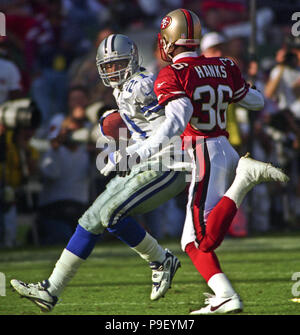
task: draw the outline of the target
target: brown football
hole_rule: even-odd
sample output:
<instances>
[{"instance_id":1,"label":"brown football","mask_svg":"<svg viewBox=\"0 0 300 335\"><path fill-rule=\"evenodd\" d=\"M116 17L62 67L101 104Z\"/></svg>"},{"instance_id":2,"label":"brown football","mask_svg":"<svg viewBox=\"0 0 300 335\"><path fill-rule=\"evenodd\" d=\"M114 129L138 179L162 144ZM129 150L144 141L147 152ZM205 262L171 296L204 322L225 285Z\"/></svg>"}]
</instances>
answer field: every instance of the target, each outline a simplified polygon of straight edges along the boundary
<instances>
[{"instance_id":1,"label":"brown football","mask_svg":"<svg viewBox=\"0 0 300 335\"><path fill-rule=\"evenodd\" d=\"M127 139L128 138L130 137L130 133L125 123L118 112L117 111L113 113L112 113L105 117L102 124L102 128L105 135L105 136L109 136L115 139L115 140L119 140L119 130L123 128L123 129L127 130L125 131L123 130L121 134L123 135L122 138L127 135Z\"/></svg>"}]
</instances>

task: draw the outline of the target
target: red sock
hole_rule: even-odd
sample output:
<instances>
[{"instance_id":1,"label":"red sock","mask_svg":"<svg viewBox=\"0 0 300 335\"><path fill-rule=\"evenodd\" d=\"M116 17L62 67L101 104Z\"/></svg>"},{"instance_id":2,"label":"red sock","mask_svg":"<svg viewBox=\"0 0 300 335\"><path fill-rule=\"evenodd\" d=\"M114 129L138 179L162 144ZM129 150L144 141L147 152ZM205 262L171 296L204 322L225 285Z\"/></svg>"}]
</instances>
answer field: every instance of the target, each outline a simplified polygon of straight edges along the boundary
<instances>
[{"instance_id":1,"label":"red sock","mask_svg":"<svg viewBox=\"0 0 300 335\"><path fill-rule=\"evenodd\" d=\"M218 203L211 212L208 217L206 224L205 235L198 248L206 253L215 249L220 245L224 238L237 212L237 208L235 202L228 197L224 196Z\"/></svg>"},{"instance_id":2,"label":"red sock","mask_svg":"<svg viewBox=\"0 0 300 335\"><path fill-rule=\"evenodd\" d=\"M201 250L197 249L193 242L191 243L190 243L186 246L185 251L188 255L192 261L195 267L205 280L207 282L214 274L218 273L222 273L222 272L218 259L216 255L213 251L211 252L202 252Z\"/></svg>"}]
</instances>

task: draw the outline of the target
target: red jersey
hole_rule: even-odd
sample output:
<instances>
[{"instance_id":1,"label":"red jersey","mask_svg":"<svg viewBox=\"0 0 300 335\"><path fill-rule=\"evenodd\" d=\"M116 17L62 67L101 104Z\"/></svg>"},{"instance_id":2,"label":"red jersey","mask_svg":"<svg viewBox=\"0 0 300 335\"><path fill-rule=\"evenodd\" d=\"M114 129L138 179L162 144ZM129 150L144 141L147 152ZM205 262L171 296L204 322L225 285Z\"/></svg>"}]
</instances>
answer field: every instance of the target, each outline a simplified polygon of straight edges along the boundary
<instances>
[{"instance_id":1,"label":"red jersey","mask_svg":"<svg viewBox=\"0 0 300 335\"><path fill-rule=\"evenodd\" d=\"M202 55L197 57L191 57L181 58L173 64L167 66L161 70L155 82L154 89L160 105L165 105L170 101L182 97L187 97L190 99L194 109L192 117L182 135L191 136L215 137L224 135L228 137L228 133L226 130L226 111L229 104L241 100L248 92L249 86L242 77L240 70L237 66L231 59L215 57L211 58L207 58Z\"/></svg>"}]
</instances>

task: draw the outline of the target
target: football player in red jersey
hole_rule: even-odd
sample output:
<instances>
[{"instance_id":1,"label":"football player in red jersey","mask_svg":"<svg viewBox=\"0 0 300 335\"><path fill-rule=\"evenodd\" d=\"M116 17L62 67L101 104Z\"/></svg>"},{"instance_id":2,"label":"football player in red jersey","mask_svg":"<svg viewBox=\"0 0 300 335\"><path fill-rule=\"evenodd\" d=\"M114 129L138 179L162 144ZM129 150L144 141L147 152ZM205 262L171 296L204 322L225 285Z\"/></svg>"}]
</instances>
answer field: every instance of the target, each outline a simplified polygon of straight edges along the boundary
<instances>
[{"instance_id":1,"label":"football player in red jersey","mask_svg":"<svg viewBox=\"0 0 300 335\"><path fill-rule=\"evenodd\" d=\"M182 248L189 256L197 269L214 293L214 295L207 293L206 306L191 313L194 314L203 314L237 312L243 309L242 301L221 269L218 259L214 251L222 242L235 215L245 195L258 183L269 181L287 182L288 178L282 171L269 164L257 161L247 156L240 158L235 150L229 143L226 128L226 109L230 103L236 103L250 110L261 110L265 104L262 94L253 88L244 80L238 67L230 58L207 58L197 53L201 36L201 26L199 18L191 10L177 9L166 15L161 22L161 30L158 36L162 59L172 63L160 71L155 83L155 90L159 104L165 107L166 120L161 124L154 135L147 139L137 151L142 160L153 153L157 143L163 138L181 135L186 149L193 162L192 176L189 191L186 218L181 242Z\"/></svg>"}]
</instances>

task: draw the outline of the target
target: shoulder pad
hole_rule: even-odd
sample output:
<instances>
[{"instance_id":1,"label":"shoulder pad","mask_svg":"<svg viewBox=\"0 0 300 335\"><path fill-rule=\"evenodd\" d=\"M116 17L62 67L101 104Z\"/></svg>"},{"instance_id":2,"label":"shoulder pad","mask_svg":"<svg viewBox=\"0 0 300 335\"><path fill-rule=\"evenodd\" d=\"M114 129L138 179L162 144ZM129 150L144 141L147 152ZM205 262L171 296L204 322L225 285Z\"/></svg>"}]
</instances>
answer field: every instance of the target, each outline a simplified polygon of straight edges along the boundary
<instances>
[{"instance_id":1,"label":"shoulder pad","mask_svg":"<svg viewBox=\"0 0 300 335\"><path fill-rule=\"evenodd\" d=\"M146 101L152 100L156 98L154 91L154 78L152 73L145 71L137 73L137 75L133 79L137 81L133 87L134 94L138 102L143 103Z\"/></svg>"}]
</instances>

